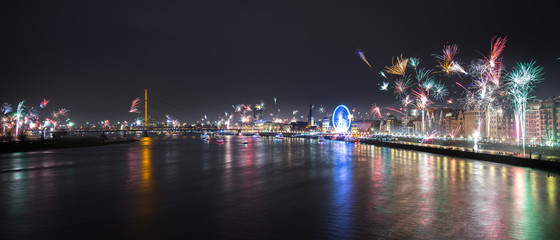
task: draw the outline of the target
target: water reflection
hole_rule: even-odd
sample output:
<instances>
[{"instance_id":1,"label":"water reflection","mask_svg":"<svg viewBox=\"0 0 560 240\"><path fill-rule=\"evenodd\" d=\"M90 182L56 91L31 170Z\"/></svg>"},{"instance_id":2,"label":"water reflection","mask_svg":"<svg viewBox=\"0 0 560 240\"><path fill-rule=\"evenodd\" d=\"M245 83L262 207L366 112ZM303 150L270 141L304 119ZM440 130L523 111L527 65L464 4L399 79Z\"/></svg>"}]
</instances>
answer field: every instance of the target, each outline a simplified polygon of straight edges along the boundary
<instances>
[{"instance_id":1,"label":"water reflection","mask_svg":"<svg viewBox=\"0 0 560 240\"><path fill-rule=\"evenodd\" d=\"M445 239L465 238L476 239L558 239L560 232L558 175L530 169L411 151L332 141L320 144L315 140L302 139L246 138L236 136L226 137L225 143L204 142L195 137L162 136L145 138L138 144L74 150L57 150L40 154L2 155L0 192L2 228L1 234L18 237L56 235L78 216L96 216L95 227L127 232L122 236L129 238L164 238L162 234L191 236L195 233L218 238L234 238L255 239L304 237L309 238L395 238L399 239L422 238Z\"/></svg>"},{"instance_id":2,"label":"water reflection","mask_svg":"<svg viewBox=\"0 0 560 240\"><path fill-rule=\"evenodd\" d=\"M129 183L131 186L134 193L130 199L132 220L130 225L128 225L129 228L128 233L134 238L149 238L156 237L155 232L150 230L157 226L157 219L155 218L156 210L156 206L153 177L152 149L153 147L154 141L152 137L143 137L140 143L140 156L139 158L133 154L128 156L128 163L133 171L129 172ZM129 151L134 151L136 149L132 149Z\"/></svg>"}]
</instances>

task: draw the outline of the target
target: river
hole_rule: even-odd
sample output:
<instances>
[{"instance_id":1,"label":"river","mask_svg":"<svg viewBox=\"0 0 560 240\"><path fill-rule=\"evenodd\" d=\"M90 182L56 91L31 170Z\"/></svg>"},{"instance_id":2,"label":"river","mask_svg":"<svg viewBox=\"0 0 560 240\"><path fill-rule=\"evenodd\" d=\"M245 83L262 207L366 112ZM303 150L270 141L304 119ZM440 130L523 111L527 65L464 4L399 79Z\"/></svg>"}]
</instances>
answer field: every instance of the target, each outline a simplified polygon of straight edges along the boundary
<instances>
[{"instance_id":1,"label":"river","mask_svg":"<svg viewBox=\"0 0 560 240\"><path fill-rule=\"evenodd\" d=\"M382 238L389 239L560 239L560 176L554 173L506 165L412 151L333 141L320 142L312 139L278 139L262 137L227 136L223 144L202 141L197 136L177 135L161 135L145 138L138 143L34 152L0 154L0 203L1 239L119 238L152 239L186 238L197 239L290 239L294 238L327 239Z\"/></svg>"}]
</instances>

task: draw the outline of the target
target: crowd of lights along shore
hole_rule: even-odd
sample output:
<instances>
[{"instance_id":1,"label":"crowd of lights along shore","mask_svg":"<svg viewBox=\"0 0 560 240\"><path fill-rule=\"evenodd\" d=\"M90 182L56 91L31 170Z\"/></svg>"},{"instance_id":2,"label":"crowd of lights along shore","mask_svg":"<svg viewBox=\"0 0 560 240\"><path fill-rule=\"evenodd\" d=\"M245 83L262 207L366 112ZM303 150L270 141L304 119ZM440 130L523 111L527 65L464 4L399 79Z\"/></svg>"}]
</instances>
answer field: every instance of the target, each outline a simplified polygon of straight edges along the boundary
<instances>
[{"instance_id":1,"label":"crowd of lights along shore","mask_svg":"<svg viewBox=\"0 0 560 240\"><path fill-rule=\"evenodd\" d=\"M535 88L543 79L544 70L536 61L518 62L513 66L505 66L502 60L506 50L507 37L494 36L490 41L490 46L483 58L466 61L461 59L459 46L455 44L443 44L441 49L422 59L416 56L406 56L398 52L392 59L384 59L385 66L376 70L363 49L358 48L355 53L362 61L355 64L365 64L372 73L372 78L379 87L377 96L393 95L395 103L389 106L379 106L375 103L367 103L372 108L361 111L341 105L330 111L321 105L314 105L310 109L326 120L332 117L330 130L324 126L313 131L320 132L350 133L352 120L356 118L378 120L380 125L387 123L383 116L394 115L401 120L403 126L400 134L412 134L406 126L412 121L421 121L421 127L413 133L424 138L437 136L451 138L456 138L461 126L445 131L432 129L429 126L435 117L430 112L432 106L458 105L463 111L474 111L479 114L477 126L473 132L465 133L473 142L475 149L479 140L485 138L483 133L489 133L491 113L498 111L508 111L512 113L515 124L515 144L526 146L526 124L527 104L533 97ZM255 104L245 104L241 103L224 106L223 116L209 116L205 114L196 122L186 123L169 114L165 114L165 120L155 124L177 127L188 125L193 126L215 126L222 129L254 127L256 123L264 121L274 124L287 124L305 120L306 109L280 109L280 99L273 97L270 105L261 100ZM70 110L62 107L47 110L52 105L51 100L45 99L39 103L33 104L22 100L15 103L3 103L0 110L2 135L18 136L32 132L50 132L60 130L69 130L78 127L69 117ZM130 109L122 109L131 117L111 124L110 120L90 121L88 127L105 128L109 129L115 127L132 129L145 127L142 111L142 97L132 98ZM449 96L452 88L459 95ZM377 134L384 133L379 125ZM320 118L318 122L326 125ZM367 55L376 55L370 51ZM266 108L266 117L262 114ZM283 132L291 130L281 128Z\"/></svg>"}]
</instances>

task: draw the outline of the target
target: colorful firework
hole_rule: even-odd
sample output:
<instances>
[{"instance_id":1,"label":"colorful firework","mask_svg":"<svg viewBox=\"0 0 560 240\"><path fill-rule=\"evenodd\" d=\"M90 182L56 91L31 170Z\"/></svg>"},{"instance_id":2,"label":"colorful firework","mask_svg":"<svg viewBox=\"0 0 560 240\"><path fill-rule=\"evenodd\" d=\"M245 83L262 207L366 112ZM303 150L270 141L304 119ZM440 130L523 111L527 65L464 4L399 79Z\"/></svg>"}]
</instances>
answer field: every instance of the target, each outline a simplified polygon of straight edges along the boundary
<instances>
[{"instance_id":1,"label":"colorful firework","mask_svg":"<svg viewBox=\"0 0 560 240\"><path fill-rule=\"evenodd\" d=\"M399 56L396 57L396 63L395 60L394 62L395 58L392 59L392 65L390 66L386 66L384 67L384 71L391 74L404 76L408 62L408 58L403 59L402 54L399 58Z\"/></svg>"},{"instance_id":2,"label":"colorful firework","mask_svg":"<svg viewBox=\"0 0 560 240\"><path fill-rule=\"evenodd\" d=\"M393 108L385 107L386 109L399 113L403 115L407 115L403 113L403 112Z\"/></svg>"},{"instance_id":3,"label":"colorful firework","mask_svg":"<svg viewBox=\"0 0 560 240\"><path fill-rule=\"evenodd\" d=\"M452 73L457 73L457 72L461 73L466 74L466 72L454 59L459 50L457 45L453 44L454 45L444 45L443 50L443 54L441 55L434 54L436 55L434 55L438 60L439 67L441 68L441 72L445 72L448 75Z\"/></svg>"},{"instance_id":4,"label":"colorful firework","mask_svg":"<svg viewBox=\"0 0 560 240\"><path fill-rule=\"evenodd\" d=\"M366 58L365 55L362 50L358 48L356 52L356 53L362 60L363 61L364 61L371 69L372 67Z\"/></svg>"},{"instance_id":5,"label":"colorful firework","mask_svg":"<svg viewBox=\"0 0 560 240\"><path fill-rule=\"evenodd\" d=\"M409 60L409 65L414 68L417 68L418 67L420 63L420 59L415 57L410 57Z\"/></svg>"},{"instance_id":6,"label":"colorful firework","mask_svg":"<svg viewBox=\"0 0 560 240\"><path fill-rule=\"evenodd\" d=\"M433 70L429 69L430 70L423 69L425 68L421 68L414 72L416 72L415 79L419 82L426 80L433 80L433 77L430 76Z\"/></svg>"},{"instance_id":7,"label":"colorful firework","mask_svg":"<svg viewBox=\"0 0 560 240\"><path fill-rule=\"evenodd\" d=\"M0 112L5 115L11 112L12 111L12 107L11 104L7 103L3 103L1 107L0 108Z\"/></svg>"},{"instance_id":8,"label":"colorful firework","mask_svg":"<svg viewBox=\"0 0 560 240\"><path fill-rule=\"evenodd\" d=\"M519 137L522 141L523 151L525 155L525 137L526 109L527 101L533 97L530 94L534 91L534 87L536 83L540 82L543 74L543 68L537 65L535 61L532 61L528 63L518 63L507 76L508 88L513 103L516 125L517 140L519 144Z\"/></svg>"},{"instance_id":9,"label":"colorful firework","mask_svg":"<svg viewBox=\"0 0 560 240\"><path fill-rule=\"evenodd\" d=\"M444 84L440 83L442 82L436 82L434 86L433 95L435 99L441 100L448 95L448 91Z\"/></svg>"},{"instance_id":10,"label":"colorful firework","mask_svg":"<svg viewBox=\"0 0 560 240\"><path fill-rule=\"evenodd\" d=\"M43 99L43 100L40 104L40 108L45 108L50 101L50 100Z\"/></svg>"},{"instance_id":11,"label":"colorful firework","mask_svg":"<svg viewBox=\"0 0 560 240\"><path fill-rule=\"evenodd\" d=\"M393 89L394 87L394 94L400 97L401 96L405 94L406 94L406 90L411 86L410 79L408 76L396 80Z\"/></svg>"},{"instance_id":12,"label":"colorful firework","mask_svg":"<svg viewBox=\"0 0 560 240\"><path fill-rule=\"evenodd\" d=\"M369 112L372 116L378 116L379 119L383 118L382 117L380 110L380 107L375 104L374 106L373 104Z\"/></svg>"},{"instance_id":13,"label":"colorful firework","mask_svg":"<svg viewBox=\"0 0 560 240\"><path fill-rule=\"evenodd\" d=\"M131 106L129 112L130 113L140 113L139 109L140 101L141 103L140 98L137 98L132 101Z\"/></svg>"}]
</instances>

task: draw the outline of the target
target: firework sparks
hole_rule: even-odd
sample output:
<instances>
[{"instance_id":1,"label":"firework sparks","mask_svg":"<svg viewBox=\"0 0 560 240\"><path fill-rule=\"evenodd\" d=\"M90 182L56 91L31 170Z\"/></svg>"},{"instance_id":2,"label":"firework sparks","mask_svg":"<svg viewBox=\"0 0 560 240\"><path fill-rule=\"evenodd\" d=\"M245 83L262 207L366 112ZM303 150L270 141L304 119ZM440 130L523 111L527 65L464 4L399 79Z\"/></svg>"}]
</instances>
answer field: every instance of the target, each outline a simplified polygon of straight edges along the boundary
<instances>
[{"instance_id":1,"label":"firework sparks","mask_svg":"<svg viewBox=\"0 0 560 240\"><path fill-rule=\"evenodd\" d=\"M525 131L526 107L528 99L532 98L529 94L534 91L534 85L541 81L542 72L543 68L536 65L536 62L532 61L528 63L518 63L507 76L508 86L509 91L512 98L514 109L516 125L517 140L519 143L519 138L521 137L523 148L523 153L525 153Z\"/></svg>"},{"instance_id":2,"label":"firework sparks","mask_svg":"<svg viewBox=\"0 0 560 240\"><path fill-rule=\"evenodd\" d=\"M435 82L434 88L433 95L435 99L441 100L448 95L448 91L444 84L440 83L442 82L437 82L436 84Z\"/></svg>"},{"instance_id":3,"label":"firework sparks","mask_svg":"<svg viewBox=\"0 0 560 240\"><path fill-rule=\"evenodd\" d=\"M411 104L412 104L413 101L412 100L410 97L411 96L406 95L405 97L401 99L401 102L404 107L406 107Z\"/></svg>"},{"instance_id":4,"label":"firework sparks","mask_svg":"<svg viewBox=\"0 0 560 240\"><path fill-rule=\"evenodd\" d=\"M131 106L129 112L130 113L141 113L139 112L140 98L137 98L132 101Z\"/></svg>"},{"instance_id":5,"label":"firework sparks","mask_svg":"<svg viewBox=\"0 0 560 240\"><path fill-rule=\"evenodd\" d=\"M387 78L387 77L383 71L380 71L379 73L382 77Z\"/></svg>"},{"instance_id":6,"label":"firework sparks","mask_svg":"<svg viewBox=\"0 0 560 240\"><path fill-rule=\"evenodd\" d=\"M410 78L408 77L404 77L400 79L398 79L396 80L394 86L394 94L400 97L401 96L405 94L406 94L406 90L410 87Z\"/></svg>"},{"instance_id":7,"label":"firework sparks","mask_svg":"<svg viewBox=\"0 0 560 240\"><path fill-rule=\"evenodd\" d=\"M62 116L63 116L67 117L70 111L70 110L64 108L60 108L62 109L59 109L56 111L57 115Z\"/></svg>"},{"instance_id":8,"label":"firework sparks","mask_svg":"<svg viewBox=\"0 0 560 240\"><path fill-rule=\"evenodd\" d=\"M1 110L0 112L1 112L5 115L11 112L12 110L12 105L8 103L3 103L0 109Z\"/></svg>"},{"instance_id":9,"label":"firework sparks","mask_svg":"<svg viewBox=\"0 0 560 240\"><path fill-rule=\"evenodd\" d=\"M392 65L390 66L385 66L384 71L391 74L404 76L405 72L408 62L408 58L403 59L402 54L399 58L399 56L396 57L396 63L395 60L394 62L395 58L392 59Z\"/></svg>"},{"instance_id":10,"label":"firework sparks","mask_svg":"<svg viewBox=\"0 0 560 240\"><path fill-rule=\"evenodd\" d=\"M433 78L429 76L431 74L433 70L427 70L423 68L417 69L415 77L418 82L420 82L424 80L426 81L433 80Z\"/></svg>"},{"instance_id":11,"label":"firework sparks","mask_svg":"<svg viewBox=\"0 0 560 240\"><path fill-rule=\"evenodd\" d=\"M357 49L356 53L371 69L372 67L366 58L365 55L361 49Z\"/></svg>"},{"instance_id":12,"label":"firework sparks","mask_svg":"<svg viewBox=\"0 0 560 240\"><path fill-rule=\"evenodd\" d=\"M446 101L448 104L453 104L453 98L451 98Z\"/></svg>"},{"instance_id":13,"label":"firework sparks","mask_svg":"<svg viewBox=\"0 0 560 240\"><path fill-rule=\"evenodd\" d=\"M372 116L378 116L379 119L383 118L382 117L380 110L380 107L375 104L374 106L373 104L369 112Z\"/></svg>"},{"instance_id":14,"label":"firework sparks","mask_svg":"<svg viewBox=\"0 0 560 240\"><path fill-rule=\"evenodd\" d=\"M452 73L457 73L457 72L461 73L466 74L466 71L454 60L455 56L458 52L458 46L455 44L451 45L444 45L443 51L443 55L433 55L438 59L439 67L442 69L441 72L445 72L448 75Z\"/></svg>"},{"instance_id":15,"label":"firework sparks","mask_svg":"<svg viewBox=\"0 0 560 240\"><path fill-rule=\"evenodd\" d=\"M415 57L410 57L409 60L409 65L414 68L417 68L418 67L420 63L420 59Z\"/></svg>"},{"instance_id":16,"label":"firework sparks","mask_svg":"<svg viewBox=\"0 0 560 240\"><path fill-rule=\"evenodd\" d=\"M318 110L318 112L322 114L325 113L325 108L321 105Z\"/></svg>"},{"instance_id":17,"label":"firework sparks","mask_svg":"<svg viewBox=\"0 0 560 240\"><path fill-rule=\"evenodd\" d=\"M393 108L385 107L386 109L399 113L403 115L407 115L403 113L403 112Z\"/></svg>"},{"instance_id":18,"label":"firework sparks","mask_svg":"<svg viewBox=\"0 0 560 240\"><path fill-rule=\"evenodd\" d=\"M389 82L382 82L382 84L380 86L380 90L382 91L386 91L388 90Z\"/></svg>"},{"instance_id":19,"label":"firework sparks","mask_svg":"<svg viewBox=\"0 0 560 240\"><path fill-rule=\"evenodd\" d=\"M40 108L45 108L50 101L50 100L43 99L43 100L40 104Z\"/></svg>"}]
</instances>

